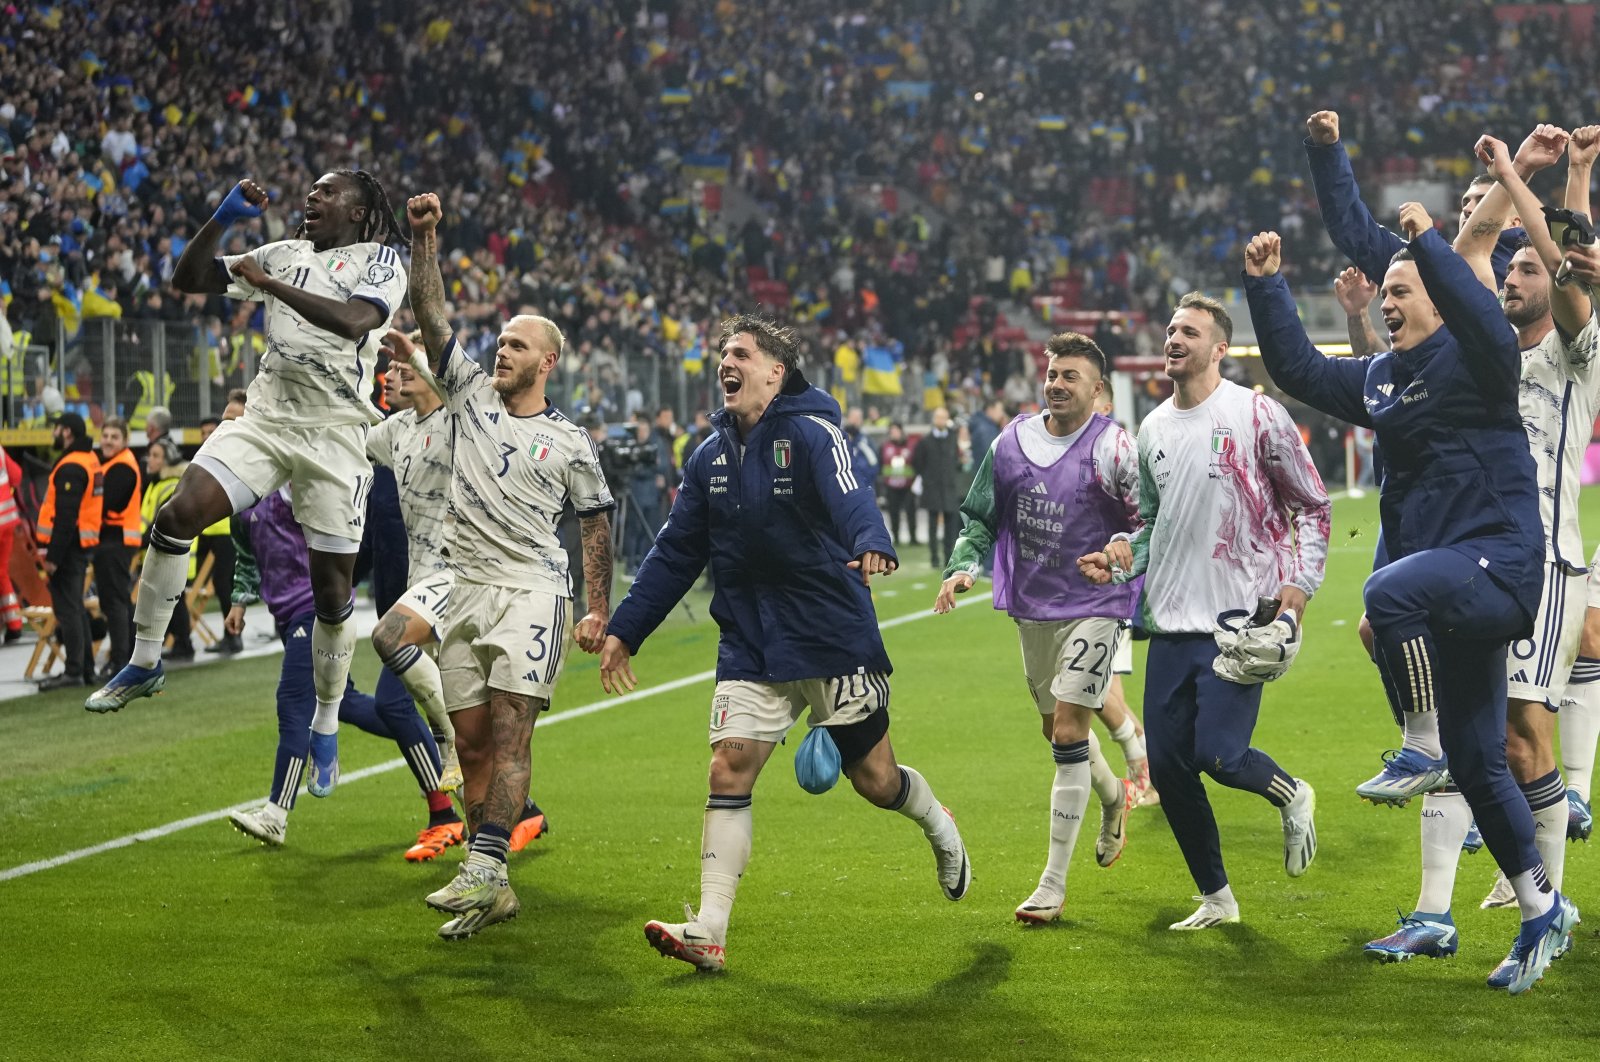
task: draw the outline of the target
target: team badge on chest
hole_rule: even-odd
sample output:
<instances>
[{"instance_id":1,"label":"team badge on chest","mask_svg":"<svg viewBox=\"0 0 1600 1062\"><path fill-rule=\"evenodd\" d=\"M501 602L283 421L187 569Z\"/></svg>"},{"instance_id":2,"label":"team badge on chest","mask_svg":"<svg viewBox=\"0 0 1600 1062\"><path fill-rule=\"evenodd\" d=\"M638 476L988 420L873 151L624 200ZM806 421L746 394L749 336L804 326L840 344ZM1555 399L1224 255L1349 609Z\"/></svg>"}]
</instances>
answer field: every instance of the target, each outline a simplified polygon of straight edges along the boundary
<instances>
[{"instance_id":1,"label":"team badge on chest","mask_svg":"<svg viewBox=\"0 0 1600 1062\"><path fill-rule=\"evenodd\" d=\"M530 445L529 454L535 461L542 462L548 458L552 451L553 439L540 435Z\"/></svg>"},{"instance_id":2,"label":"team badge on chest","mask_svg":"<svg viewBox=\"0 0 1600 1062\"><path fill-rule=\"evenodd\" d=\"M791 466L792 452L791 440L781 439L773 442L773 461L777 468L786 469Z\"/></svg>"}]
</instances>

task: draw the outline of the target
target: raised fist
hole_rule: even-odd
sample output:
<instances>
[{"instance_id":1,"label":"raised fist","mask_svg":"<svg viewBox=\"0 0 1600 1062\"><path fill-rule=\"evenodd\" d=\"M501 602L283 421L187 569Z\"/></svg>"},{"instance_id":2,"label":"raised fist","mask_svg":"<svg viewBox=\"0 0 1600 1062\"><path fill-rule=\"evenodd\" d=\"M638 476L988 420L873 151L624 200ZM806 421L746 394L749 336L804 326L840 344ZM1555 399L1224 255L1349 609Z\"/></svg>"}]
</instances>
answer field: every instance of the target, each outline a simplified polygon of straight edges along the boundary
<instances>
[{"instance_id":1,"label":"raised fist","mask_svg":"<svg viewBox=\"0 0 1600 1062\"><path fill-rule=\"evenodd\" d=\"M1572 131L1568 147L1569 165L1593 165L1600 150L1600 125L1588 125L1579 127Z\"/></svg>"},{"instance_id":2,"label":"raised fist","mask_svg":"<svg viewBox=\"0 0 1600 1062\"><path fill-rule=\"evenodd\" d=\"M406 211L411 228L415 232L426 232L434 230L442 218L442 210L438 196L433 193L424 193L410 198L407 202Z\"/></svg>"},{"instance_id":3,"label":"raised fist","mask_svg":"<svg viewBox=\"0 0 1600 1062\"><path fill-rule=\"evenodd\" d=\"M1553 165L1565 150L1569 135L1563 128L1549 124L1539 124L1520 145L1514 158L1515 164L1524 176Z\"/></svg>"},{"instance_id":4,"label":"raised fist","mask_svg":"<svg viewBox=\"0 0 1600 1062\"><path fill-rule=\"evenodd\" d=\"M1415 202L1402 203L1399 214L1399 224L1408 239L1413 240L1434 227L1433 220L1422 204Z\"/></svg>"},{"instance_id":5,"label":"raised fist","mask_svg":"<svg viewBox=\"0 0 1600 1062\"><path fill-rule=\"evenodd\" d=\"M1339 117L1336 111L1322 110L1312 114L1307 120L1308 133L1313 142L1320 145L1330 145L1338 142L1340 136Z\"/></svg>"},{"instance_id":6,"label":"raised fist","mask_svg":"<svg viewBox=\"0 0 1600 1062\"><path fill-rule=\"evenodd\" d=\"M1249 276L1268 277L1278 274L1281 262L1281 237L1275 232L1261 232L1250 240L1245 253L1245 271Z\"/></svg>"}]
</instances>

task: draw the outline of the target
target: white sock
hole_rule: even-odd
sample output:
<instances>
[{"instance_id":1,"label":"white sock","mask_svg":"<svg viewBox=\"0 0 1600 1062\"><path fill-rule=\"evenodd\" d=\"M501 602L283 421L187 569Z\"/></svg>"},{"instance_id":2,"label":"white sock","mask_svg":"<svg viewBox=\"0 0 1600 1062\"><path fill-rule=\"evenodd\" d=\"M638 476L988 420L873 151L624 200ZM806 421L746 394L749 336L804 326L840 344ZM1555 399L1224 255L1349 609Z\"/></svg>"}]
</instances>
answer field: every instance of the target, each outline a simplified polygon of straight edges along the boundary
<instances>
[{"instance_id":1,"label":"white sock","mask_svg":"<svg viewBox=\"0 0 1600 1062\"><path fill-rule=\"evenodd\" d=\"M1535 845L1544 863L1547 880L1556 891L1561 891L1564 872L1564 864L1567 841L1566 833L1569 814L1567 802L1563 799L1555 803L1532 812L1535 825Z\"/></svg>"},{"instance_id":2,"label":"white sock","mask_svg":"<svg viewBox=\"0 0 1600 1062\"><path fill-rule=\"evenodd\" d=\"M356 637L355 627L347 611L345 621L329 624L319 615L315 621L312 634L313 668L317 705L311 726L312 732L320 734L332 734L338 731L338 712L345 693Z\"/></svg>"},{"instance_id":3,"label":"white sock","mask_svg":"<svg viewBox=\"0 0 1600 1062\"><path fill-rule=\"evenodd\" d=\"M285 825L287 820L289 810L270 800L262 808L263 816L279 825Z\"/></svg>"},{"instance_id":4,"label":"white sock","mask_svg":"<svg viewBox=\"0 0 1600 1062\"><path fill-rule=\"evenodd\" d=\"M418 708L428 720L433 733L453 739L454 730L445 707L441 676L437 664L428 653L422 652L398 677Z\"/></svg>"},{"instance_id":5,"label":"white sock","mask_svg":"<svg viewBox=\"0 0 1600 1062\"><path fill-rule=\"evenodd\" d=\"M1126 762L1130 763L1147 758L1143 740L1138 736L1134 717L1130 714L1125 716L1123 724L1119 727L1109 731L1110 736L1120 744Z\"/></svg>"},{"instance_id":6,"label":"white sock","mask_svg":"<svg viewBox=\"0 0 1600 1062\"><path fill-rule=\"evenodd\" d=\"M1535 867L1510 878L1510 882L1516 894L1521 912L1521 918L1524 922L1541 917L1550 911L1554 904L1555 890L1549 886L1542 868Z\"/></svg>"},{"instance_id":7,"label":"white sock","mask_svg":"<svg viewBox=\"0 0 1600 1062\"><path fill-rule=\"evenodd\" d=\"M140 572L139 595L135 607L135 640L129 663L142 668L151 668L159 664L167 630L175 607L179 607L187 580L190 557L188 553L171 554L152 547L148 549Z\"/></svg>"},{"instance_id":8,"label":"white sock","mask_svg":"<svg viewBox=\"0 0 1600 1062\"><path fill-rule=\"evenodd\" d=\"M1040 887L1064 894L1066 875L1087 807L1089 796L1089 764L1081 763L1057 764L1051 796L1048 857L1046 866L1040 881Z\"/></svg>"},{"instance_id":9,"label":"white sock","mask_svg":"<svg viewBox=\"0 0 1600 1062\"><path fill-rule=\"evenodd\" d=\"M701 895L697 919L714 933L725 936L738 883L748 864L752 848L753 820L750 798L712 797L713 802L731 803L743 799L743 807L708 807L704 816L701 859Z\"/></svg>"},{"instance_id":10,"label":"white sock","mask_svg":"<svg viewBox=\"0 0 1600 1062\"><path fill-rule=\"evenodd\" d=\"M1568 787L1576 791L1585 802L1590 799L1597 741L1600 737L1600 682L1573 682L1566 687L1566 698L1561 702L1558 720L1561 751L1561 765Z\"/></svg>"},{"instance_id":11,"label":"white sock","mask_svg":"<svg viewBox=\"0 0 1600 1062\"><path fill-rule=\"evenodd\" d=\"M1127 799L1127 791L1123 780L1114 773L1104 756L1096 736L1092 730L1089 735L1090 755L1090 780L1092 787L1104 806L1113 806Z\"/></svg>"},{"instance_id":12,"label":"white sock","mask_svg":"<svg viewBox=\"0 0 1600 1062\"><path fill-rule=\"evenodd\" d=\"M1451 911L1453 891L1462 845L1471 827L1473 813L1460 792L1432 792L1423 796L1420 824L1421 848L1421 884L1415 910L1423 913L1446 914Z\"/></svg>"},{"instance_id":13,"label":"white sock","mask_svg":"<svg viewBox=\"0 0 1600 1062\"><path fill-rule=\"evenodd\" d=\"M1437 715L1433 712L1402 712L1404 732L1403 748L1413 750L1432 759L1438 759L1444 755L1440 741Z\"/></svg>"},{"instance_id":14,"label":"white sock","mask_svg":"<svg viewBox=\"0 0 1600 1062\"><path fill-rule=\"evenodd\" d=\"M1231 888L1231 884L1225 884L1220 890L1202 895L1202 900L1216 904L1227 908L1236 910L1238 905Z\"/></svg>"},{"instance_id":15,"label":"white sock","mask_svg":"<svg viewBox=\"0 0 1600 1062\"><path fill-rule=\"evenodd\" d=\"M917 822L927 837L933 839L947 832L951 820L935 797L925 779L913 768L901 765L905 786L904 794L899 804L893 810Z\"/></svg>"}]
</instances>

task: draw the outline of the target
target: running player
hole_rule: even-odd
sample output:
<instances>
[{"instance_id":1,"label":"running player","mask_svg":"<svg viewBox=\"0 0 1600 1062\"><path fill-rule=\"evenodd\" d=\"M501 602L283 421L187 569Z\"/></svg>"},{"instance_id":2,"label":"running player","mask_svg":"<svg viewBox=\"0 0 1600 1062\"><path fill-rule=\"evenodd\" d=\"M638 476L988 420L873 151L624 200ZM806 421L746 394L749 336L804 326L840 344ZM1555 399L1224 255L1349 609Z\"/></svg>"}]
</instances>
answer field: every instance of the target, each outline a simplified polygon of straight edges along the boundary
<instances>
[{"instance_id":1,"label":"running player","mask_svg":"<svg viewBox=\"0 0 1600 1062\"><path fill-rule=\"evenodd\" d=\"M443 760L439 787L447 792L459 789L463 780L434 651L455 583L443 546L449 532L449 498L455 441L448 412L440 413L443 402L410 361L385 340L391 368L385 382L385 401L394 412L368 436L368 453L374 463L394 469L408 549L407 590L382 616L372 635L372 645L385 665L379 686L397 680L428 719ZM452 817L424 829L406 855L410 861L426 861L465 839L464 823ZM529 797L512 835L510 851L517 852L550 829L544 813Z\"/></svg>"},{"instance_id":2,"label":"running player","mask_svg":"<svg viewBox=\"0 0 1600 1062\"><path fill-rule=\"evenodd\" d=\"M1125 845L1127 812L1135 798L1133 784L1120 781L1106 763L1090 728L1091 717L1105 707L1114 655L1137 604L1138 585L1100 586L1087 581L1071 561L1138 527L1139 487L1136 447L1127 433L1110 419L1092 412L1104 387L1105 355L1089 337L1070 332L1053 336L1046 345L1045 414L1017 416L987 450L961 509L964 524L933 608L946 614L955 607L955 595L969 591L993 551L994 607L1009 614L1017 625L1026 677L1056 764L1051 792L1048 860L1036 890L1014 912L1019 921L1041 924L1057 920L1066 899L1066 876L1093 785L1103 807L1095 860L1103 867L1115 863ZM1124 713L1112 725L1112 737L1124 743L1130 776L1149 775L1134 721Z\"/></svg>"},{"instance_id":3,"label":"running player","mask_svg":"<svg viewBox=\"0 0 1600 1062\"><path fill-rule=\"evenodd\" d=\"M1139 435L1140 530L1080 559L1080 567L1094 582L1125 581L1146 572L1140 625L1150 632L1144 707L1152 782L1202 898L1198 910L1169 928L1187 932L1239 921L1239 909L1224 866L1216 821L1200 775L1260 795L1280 810L1286 871L1292 878L1303 874L1316 855L1312 786L1287 774L1269 755L1249 746L1261 702L1261 686L1231 682L1213 672L1219 649L1212 638L1221 614L1276 598L1275 616L1298 630L1306 604L1322 581L1330 523L1330 502L1297 428L1281 404L1221 378L1219 365L1231 341L1232 323L1221 303L1195 292L1183 296L1167 328L1166 366L1175 394L1145 419Z\"/></svg>"},{"instance_id":4,"label":"running player","mask_svg":"<svg viewBox=\"0 0 1600 1062\"><path fill-rule=\"evenodd\" d=\"M437 230L442 214L437 195L426 193L407 201L413 244L411 306L423 336L429 368L443 388L455 438L448 539L443 543L457 580L441 632L439 664L445 702L455 728L471 840L468 855L454 881L426 897L430 907L456 915L438 931L446 939L466 938L484 927L516 916L520 908L505 871L511 835L522 813L531 775L529 743L537 714L546 710L564 659L571 588L567 553L560 547L556 523L569 500L580 517L588 612L574 627L575 641L584 651L598 652L607 626L612 569L609 513L613 506L592 440L548 402L544 386L565 345L561 331L548 319L520 314L502 328L492 376L471 361L451 332L438 263ZM408 355L406 338L394 332L386 338Z\"/></svg>"},{"instance_id":5,"label":"running player","mask_svg":"<svg viewBox=\"0 0 1600 1062\"><path fill-rule=\"evenodd\" d=\"M883 647L867 582L872 575L892 573L898 564L870 485L855 477L836 401L800 375L795 333L757 315L742 315L724 322L718 348L724 408L713 415L714 433L690 456L672 511L617 612L602 652L600 681L607 693L633 689L636 682L629 661L710 563L715 587L712 609L720 628L716 690L712 699L710 789L703 825L700 910L684 923L647 922L645 937L658 952L710 971L723 969L729 915L752 848L752 786L775 748L809 705L810 740L831 739L844 772L863 799L916 821L934 850L939 885L949 900L961 900L970 884L970 865L956 825L919 773L897 763L888 737L889 661Z\"/></svg>"},{"instance_id":6,"label":"running player","mask_svg":"<svg viewBox=\"0 0 1600 1062\"><path fill-rule=\"evenodd\" d=\"M297 516L305 528L316 611L312 649L318 701L312 724L310 788L325 794L337 783L337 722L354 644L352 578L372 475L364 444L368 427L381 418L368 397L380 338L405 292L406 278L393 243L405 240L378 179L362 170L323 174L306 197L303 223L292 239L265 245L239 256L215 257L223 235L233 222L258 216L268 200L263 188L248 180L239 183L184 249L172 279L178 290L265 302L267 351L251 384L245 416L223 424L203 445L152 527L135 613L135 641L130 663L84 704L92 712L114 711L165 686L159 652L173 608L182 597L191 541L201 530L256 503L288 481L292 486Z\"/></svg>"}]
</instances>

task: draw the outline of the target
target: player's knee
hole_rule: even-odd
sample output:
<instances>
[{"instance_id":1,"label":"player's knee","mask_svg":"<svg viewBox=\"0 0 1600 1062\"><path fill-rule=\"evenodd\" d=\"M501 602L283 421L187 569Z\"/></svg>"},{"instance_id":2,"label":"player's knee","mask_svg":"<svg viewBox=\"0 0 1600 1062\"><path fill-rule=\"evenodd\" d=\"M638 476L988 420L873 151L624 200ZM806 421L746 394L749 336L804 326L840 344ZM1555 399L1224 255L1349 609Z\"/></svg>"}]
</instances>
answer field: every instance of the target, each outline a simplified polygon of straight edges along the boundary
<instances>
[{"instance_id":1,"label":"player's knee","mask_svg":"<svg viewBox=\"0 0 1600 1062\"><path fill-rule=\"evenodd\" d=\"M709 792L716 794L734 794L750 792L759 770L759 761L753 752L754 741L744 739L725 739L714 746L708 774Z\"/></svg>"},{"instance_id":2,"label":"player's knee","mask_svg":"<svg viewBox=\"0 0 1600 1062\"><path fill-rule=\"evenodd\" d=\"M1090 731L1089 710L1078 706L1063 703L1059 704L1051 722L1050 736L1052 741L1059 744L1087 741ZM1113 728L1121 722L1113 723L1110 719L1105 719L1106 726Z\"/></svg>"},{"instance_id":3,"label":"player's knee","mask_svg":"<svg viewBox=\"0 0 1600 1062\"><path fill-rule=\"evenodd\" d=\"M1203 771L1218 781L1226 784L1238 775L1242 769L1248 752L1248 748L1240 748L1226 743L1201 739L1196 742L1195 763Z\"/></svg>"},{"instance_id":4,"label":"player's knee","mask_svg":"<svg viewBox=\"0 0 1600 1062\"><path fill-rule=\"evenodd\" d=\"M1369 659L1375 659L1374 637L1371 625L1367 615L1363 614L1358 625L1358 635Z\"/></svg>"}]
</instances>

